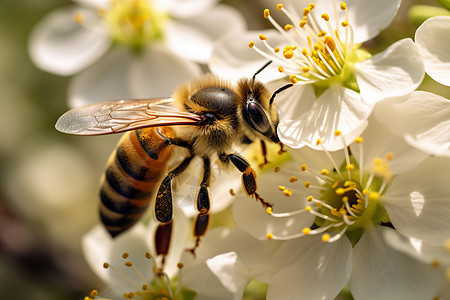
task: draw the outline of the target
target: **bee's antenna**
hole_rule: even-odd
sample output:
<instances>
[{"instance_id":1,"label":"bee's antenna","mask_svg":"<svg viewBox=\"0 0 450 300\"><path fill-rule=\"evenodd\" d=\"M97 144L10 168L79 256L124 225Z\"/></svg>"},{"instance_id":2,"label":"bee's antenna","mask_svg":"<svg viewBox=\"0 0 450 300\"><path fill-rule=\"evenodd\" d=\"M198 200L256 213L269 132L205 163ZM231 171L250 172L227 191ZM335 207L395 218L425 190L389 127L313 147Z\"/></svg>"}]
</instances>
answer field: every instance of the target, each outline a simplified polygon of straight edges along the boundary
<instances>
[{"instance_id":1,"label":"bee's antenna","mask_svg":"<svg viewBox=\"0 0 450 300\"><path fill-rule=\"evenodd\" d=\"M272 95L270 99L270 104L271 106L273 102L276 95L281 92L293 86L293 84L291 83L289 84L287 84L276 90Z\"/></svg>"},{"instance_id":2,"label":"bee's antenna","mask_svg":"<svg viewBox=\"0 0 450 300\"><path fill-rule=\"evenodd\" d=\"M263 65L260 69L255 72L252 78L252 82L256 81L255 80L256 75L260 73L262 71L269 65L273 62L272 61L268 61L267 63Z\"/></svg>"}]
</instances>

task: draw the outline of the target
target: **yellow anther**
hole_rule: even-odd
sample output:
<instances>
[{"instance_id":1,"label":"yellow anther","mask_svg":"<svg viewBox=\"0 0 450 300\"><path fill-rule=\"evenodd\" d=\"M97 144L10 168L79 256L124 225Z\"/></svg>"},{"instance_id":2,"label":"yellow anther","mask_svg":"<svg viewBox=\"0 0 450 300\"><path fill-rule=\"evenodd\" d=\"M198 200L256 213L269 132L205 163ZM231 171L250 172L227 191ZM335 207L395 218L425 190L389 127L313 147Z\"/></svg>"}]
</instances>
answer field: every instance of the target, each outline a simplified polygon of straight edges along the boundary
<instances>
[{"instance_id":1,"label":"yellow anther","mask_svg":"<svg viewBox=\"0 0 450 300\"><path fill-rule=\"evenodd\" d=\"M329 36L326 36L323 41L324 45L328 46L328 50L327 48L325 49L327 54L331 54L329 52L329 49L331 52L335 51L336 47L336 44L333 38Z\"/></svg>"},{"instance_id":2,"label":"yellow anther","mask_svg":"<svg viewBox=\"0 0 450 300\"><path fill-rule=\"evenodd\" d=\"M450 253L450 238L447 238L444 242L444 247L447 252Z\"/></svg>"},{"instance_id":3,"label":"yellow anther","mask_svg":"<svg viewBox=\"0 0 450 300\"><path fill-rule=\"evenodd\" d=\"M336 194L339 195L343 195L345 193L345 189L341 188L337 188L336 190Z\"/></svg>"},{"instance_id":4,"label":"yellow anther","mask_svg":"<svg viewBox=\"0 0 450 300\"><path fill-rule=\"evenodd\" d=\"M277 10L280 11L282 9L283 5L284 4L280 3L277 5Z\"/></svg>"},{"instance_id":5,"label":"yellow anther","mask_svg":"<svg viewBox=\"0 0 450 300\"><path fill-rule=\"evenodd\" d=\"M339 136L343 133L339 130L335 130L334 134L336 135L334 136Z\"/></svg>"},{"instance_id":6,"label":"yellow anther","mask_svg":"<svg viewBox=\"0 0 450 300\"><path fill-rule=\"evenodd\" d=\"M377 165L381 164L383 160L380 158L378 157L374 159L373 163Z\"/></svg>"},{"instance_id":7,"label":"yellow anther","mask_svg":"<svg viewBox=\"0 0 450 300\"><path fill-rule=\"evenodd\" d=\"M371 200L375 200L379 199L379 193L377 192L370 192L369 195L369 199Z\"/></svg>"},{"instance_id":8,"label":"yellow anther","mask_svg":"<svg viewBox=\"0 0 450 300\"><path fill-rule=\"evenodd\" d=\"M330 235L327 233L326 233L322 235L322 241L324 242L328 242L330 238Z\"/></svg>"},{"instance_id":9,"label":"yellow anther","mask_svg":"<svg viewBox=\"0 0 450 300\"><path fill-rule=\"evenodd\" d=\"M308 181L306 181L304 185L307 189L308 188L311 186L311 183Z\"/></svg>"},{"instance_id":10,"label":"yellow anther","mask_svg":"<svg viewBox=\"0 0 450 300\"><path fill-rule=\"evenodd\" d=\"M285 190L285 186L279 185L278 188L280 191L284 191Z\"/></svg>"},{"instance_id":11,"label":"yellow anther","mask_svg":"<svg viewBox=\"0 0 450 300\"><path fill-rule=\"evenodd\" d=\"M279 65L278 70L280 73L284 72L284 69L280 66Z\"/></svg>"},{"instance_id":12,"label":"yellow anther","mask_svg":"<svg viewBox=\"0 0 450 300\"><path fill-rule=\"evenodd\" d=\"M322 175L328 175L329 173L330 172L326 169L322 169L320 173Z\"/></svg>"},{"instance_id":13,"label":"yellow anther","mask_svg":"<svg viewBox=\"0 0 450 300\"><path fill-rule=\"evenodd\" d=\"M327 35L327 32L322 30L322 32L321 30L318 34L319 37L323 37Z\"/></svg>"},{"instance_id":14,"label":"yellow anther","mask_svg":"<svg viewBox=\"0 0 450 300\"><path fill-rule=\"evenodd\" d=\"M318 56L316 51L320 50L324 48L323 47L321 44L317 43L315 44L314 44L313 48L315 51L313 51L313 56L317 57ZM317 60L316 62L318 62Z\"/></svg>"},{"instance_id":15,"label":"yellow anther","mask_svg":"<svg viewBox=\"0 0 450 300\"><path fill-rule=\"evenodd\" d=\"M267 40L267 37L265 35L261 34L259 34L259 39L262 40Z\"/></svg>"},{"instance_id":16,"label":"yellow anther","mask_svg":"<svg viewBox=\"0 0 450 300\"><path fill-rule=\"evenodd\" d=\"M98 294L99 294L97 290L92 290L89 295L90 298L94 298L98 296Z\"/></svg>"},{"instance_id":17,"label":"yellow anther","mask_svg":"<svg viewBox=\"0 0 450 300\"><path fill-rule=\"evenodd\" d=\"M277 47L275 49L274 47L274 52L277 53L281 50L279 49L281 48Z\"/></svg>"},{"instance_id":18,"label":"yellow anther","mask_svg":"<svg viewBox=\"0 0 450 300\"><path fill-rule=\"evenodd\" d=\"M303 66L302 69L303 72L306 73L310 71L310 67L306 66Z\"/></svg>"},{"instance_id":19,"label":"yellow anther","mask_svg":"<svg viewBox=\"0 0 450 300\"><path fill-rule=\"evenodd\" d=\"M346 10L347 8L346 3L345 2L341 2L340 5L340 9L342 10Z\"/></svg>"},{"instance_id":20,"label":"yellow anther","mask_svg":"<svg viewBox=\"0 0 450 300\"><path fill-rule=\"evenodd\" d=\"M440 265L439 261L437 260L433 260L432 262L431 260L431 265L434 267L439 267Z\"/></svg>"},{"instance_id":21,"label":"yellow anther","mask_svg":"<svg viewBox=\"0 0 450 300\"><path fill-rule=\"evenodd\" d=\"M103 268L105 268L105 269L109 268L109 263L105 262L103 264Z\"/></svg>"},{"instance_id":22,"label":"yellow anther","mask_svg":"<svg viewBox=\"0 0 450 300\"><path fill-rule=\"evenodd\" d=\"M302 233L305 235L309 235L311 231L311 228L306 227L302 229Z\"/></svg>"},{"instance_id":23,"label":"yellow anther","mask_svg":"<svg viewBox=\"0 0 450 300\"><path fill-rule=\"evenodd\" d=\"M248 45L250 48L253 48L255 44L255 42L254 41L250 41Z\"/></svg>"},{"instance_id":24,"label":"yellow anther","mask_svg":"<svg viewBox=\"0 0 450 300\"><path fill-rule=\"evenodd\" d=\"M82 299L85 300L91 300L93 299L87 296L86 296Z\"/></svg>"},{"instance_id":25,"label":"yellow anther","mask_svg":"<svg viewBox=\"0 0 450 300\"><path fill-rule=\"evenodd\" d=\"M325 20L325 21L329 21L330 18L328 14L324 13L321 15L321 18Z\"/></svg>"},{"instance_id":26,"label":"yellow anther","mask_svg":"<svg viewBox=\"0 0 450 300\"><path fill-rule=\"evenodd\" d=\"M105 14L105 10L103 9L97 9L97 11L96 11L98 16L103 17Z\"/></svg>"},{"instance_id":27,"label":"yellow anther","mask_svg":"<svg viewBox=\"0 0 450 300\"><path fill-rule=\"evenodd\" d=\"M269 233L266 234L267 239L270 239L268 240L273 239L274 235L273 234L269 232Z\"/></svg>"},{"instance_id":28,"label":"yellow anther","mask_svg":"<svg viewBox=\"0 0 450 300\"><path fill-rule=\"evenodd\" d=\"M133 298L135 294L133 292L129 292L127 295L127 298L132 299Z\"/></svg>"},{"instance_id":29,"label":"yellow anther","mask_svg":"<svg viewBox=\"0 0 450 300\"><path fill-rule=\"evenodd\" d=\"M130 267L134 266L133 265L131 261L128 261L124 263L126 265L124 266Z\"/></svg>"},{"instance_id":30,"label":"yellow anther","mask_svg":"<svg viewBox=\"0 0 450 300\"><path fill-rule=\"evenodd\" d=\"M308 196L307 199L308 202L311 202L313 200L313 196Z\"/></svg>"},{"instance_id":31,"label":"yellow anther","mask_svg":"<svg viewBox=\"0 0 450 300\"><path fill-rule=\"evenodd\" d=\"M289 180L289 182L293 183L294 182L299 181L297 180L299 179L294 176L292 176Z\"/></svg>"},{"instance_id":32,"label":"yellow anther","mask_svg":"<svg viewBox=\"0 0 450 300\"><path fill-rule=\"evenodd\" d=\"M288 25L285 25L284 29L287 31L291 30L293 27L294 26L290 24L286 24Z\"/></svg>"},{"instance_id":33,"label":"yellow anther","mask_svg":"<svg viewBox=\"0 0 450 300\"><path fill-rule=\"evenodd\" d=\"M296 84L297 83L297 79L295 75L291 75L289 78L291 83L294 84Z\"/></svg>"},{"instance_id":34,"label":"yellow anther","mask_svg":"<svg viewBox=\"0 0 450 300\"><path fill-rule=\"evenodd\" d=\"M269 9L265 9L264 12L264 16L265 18L269 18L270 14L270 10Z\"/></svg>"},{"instance_id":35,"label":"yellow anther","mask_svg":"<svg viewBox=\"0 0 450 300\"><path fill-rule=\"evenodd\" d=\"M308 212L312 210L312 207L310 206L306 206L305 209L305 211L309 211Z\"/></svg>"},{"instance_id":36,"label":"yellow anther","mask_svg":"<svg viewBox=\"0 0 450 300\"><path fill-rule=\"evenodd\" d=\"M353 164L350 164L346 165L346 170L348 170L352 171L356 168L355 167Z\"/></svg>"},{"instance_id":37,"label":"yellow anther","mask_svg":"<svg viewBox=\"0 0 450 300\"><path fill-rule=\"evenodd\" d=\"M129 257L129 253L128 252L124 252L122 255L122 258L125 259Z\"/></svg>"},{"instance_id":38,"label":"yellow anther","mask_svg":"<svg viewBox=\"0 0 450 300\"><path fill-rule=\"evenodd\" d=\"M236 195L233 189L231 188L229 191L229 192L231 196L235 196Z\"/></svg>"},{"instance_id":39,"label":"yellow anther","mask_svg":"<svg viewBox=\"0 0 450 300\"><path fill-rule=\"evenodd\" d=\"M277 166L274 168L274 172L279 172L281 169L281 167Z\"/></svg>"},{"instance_id":40,"label":"yellow anther","mask_svg":"<svg viewBox=\"0 0 450 300\"><path fill-rule=\"evenodd\" d=\"M317 145L318 145L323 141L320 139L321 138L317 139L316 144Z\"/></svg>"},{"instance_id":41,"label":"yellow anther","mask_svg":"<svg viewBox=\"0 0 450 300\"><path fill-rule=\"evenodd\" d=\"M304 8L303 11L303 16L308 16L308 15L311 11L312 10L308 7L309 8Z\"/></svg>"},{"instance_id":42,"label":"yellow anther","mask_svg":"<svg viewBox=\"0 0 450 300\"><path fill-rule=\"evenodd\" d=\"M345 21L345 20L340 24L344 27L347 27L349 25L348 21Z\"/></svg>"},{"instance_id":43,"label":"yellow anther","mask_svg":"<svg viewBox=\"0 0 450 300\"><path fill-rule=\"evenodd\" d=\"M315 4L314 3L310 3L308 6L309 9L312 10L315 8Z\"/></svg>"},{"instance_id":44,"label":"yellow anther","mask_svg":"<svg viewBox=\"0 0 450 300\"><path fill-rule=\"evenodd\" d=\"M390 152L386 154L386 159L388 160L392 160L394 157L394 153Z\"/></svg>"},{"instance_id":45,"label":"yellow anther","mask_svg":"<svg viewBox=\"0 0 450 300\"><path fill-rule=\"evenodd\" d=\"M296 50L297 49L297 45L292 45L291 48L292 50Z\"/></svg>"},{"instance_id":46,"label":"yellow anther","mask_svg":"<svg viewBox=\"0 0 450 300\"><path fill-rule=\"evenodd\" d=\"M184 266L184 264L180 262L177 264L177 268L179 269L182 269Z\"/></svg>"},{"instance_id":47,"label":"yellow anther","mask_svg":"<svg viewBox=\"0 0 450 300\"><path fill-rule=\"evenodd\" d=\"M307 21L305 20L303 20L299 22L299 25L302 29L307 23Z\"/></svg>"},{"instance_id":48,"label":"yellow anther","mask_svg":"<svg viewBox=\"0 0 450 300\"><path fill-rule=\"evenodd\" d=\"M290 49L286 51L283 51L283 56L287 59L291 59L294 55L294 54L293 50Z\"/></svg>"},{"instance_id":49,"label":"yellow anther","mask_svg":"<svg viewBox=\"0 0 450 300\"><path fill-rule=\"evenodd\" d=\"M363 188L362 194L365 195L370 191L366 188L364 190Z\"/></svg>"},{"instance_id":50,"label":"yellow anther","mask_svg":"<svg viewBox=\"0 0 450 300\"><path fill-rule=\"evenodd\" d=\"M321 208L323 205L321 203L317 202L316 205L317 207Z\"/></svg>"},{"instance_id":51,"label":"yellow anther","mask_svg":"<svg viewBox=\"0 0 450 300\"><path fill-rule=\"evenodd\" d=\"M147 284L143 284L141 288L142 288L142 290L146 291L148 289L148 285Z\"/></svg>"},{"instance_id":52,"label":"yellow anther","mask_svg":"<svg viewBox=\"0 0 450 300\"><path fill-rule=\"evenodd\" d=\"M347 196L343 196L345 197L341 197L343 198L341 199L343 203L349 202L348 201L349 198Z\"/></svg>"},{"instance_id":53,"label":"yellow anther","mask_svg":"<svg viewBox=\"0 0 450 300\"><path fill-rule=\"evenodd\" d=\"M306 164L302 164L300 169L302 170L300 171L306 171L307 167Z\"/></svg>"},{"instance_id":54,"label":"yellow anther","mask_svg":"<svg viewBox=\"0 0 450 300\"><path fill-rule=\"evenodd\" d=\"M84 14L80 12L78 12L74 14L74 20L78 23L80 23L84 22L85 18Z\"/></svg>"},{"instance_id":55,"label":"yellow anther","mask_svg":"<svg viewBox=\"0 0 450 300\"><path fill-rule=\"evenodd\" d=\"M305 48L303 48L302 53L302 54L306 56L308 54L308 50Z\"/></svg>"},{"instance_id":56,"label":"yellow anther","mask_svg":"<svg viewBox=\"0 0 450 300\"><path fill-rule=\"evenodd\" d=\"M271 207L267 207L266 212L267 214L272 215L273 211Z\"/></svg>"},{"instance_id":57,"label":"yellow anther","mask_svg":"<svg viewBox=\"0 0 450 300\"><path fill-rule=\"evenodd\" d=\"M363 138L361 137L357 137L355 140L356 143L362 143L363 142Z\"/></svg>"},{"instance_id":58,"label":"yellow anther","mask_svg":"<svg viewBox=\"0 0 450 300\"><path fill-rule=\"evenodd\" d=\"M352 181L345 181L344 184L345 187L350 187L351 186L355 187L356 186L354 182Z\"/></svg>"},{"instance_id":59,"label":"yellow anther","mask_svg":"<svg viewBox=\"0 0 450 300\"><path fill-rule=\"evenodd\" d=\"M150 253L148 251L147 253L146 251L145 256L147 259L151 259L152 257Z\"/></svg>"},{"instance_id":60,"label":"yellow anther","mask_svg":"<svg viewBox=\"0 0 450 300\"><path fill-rule=\"evenodd\" d=\"M284 195L288 197L292 195L292 191L288 189L285 189L283 192Z\"/></svg>"}]
</instances>

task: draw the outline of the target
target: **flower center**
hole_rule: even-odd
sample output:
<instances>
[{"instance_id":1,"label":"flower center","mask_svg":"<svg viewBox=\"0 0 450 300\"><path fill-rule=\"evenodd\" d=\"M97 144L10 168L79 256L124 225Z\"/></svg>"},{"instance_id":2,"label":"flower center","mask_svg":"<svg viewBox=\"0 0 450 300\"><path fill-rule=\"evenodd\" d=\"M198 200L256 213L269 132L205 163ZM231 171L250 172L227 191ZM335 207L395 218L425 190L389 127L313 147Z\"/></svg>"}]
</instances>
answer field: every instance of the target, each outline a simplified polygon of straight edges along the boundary
<instances>
[{"instance_id":1,"label":"flower center","mask_svg":"<svg viewBox=\"0 0 450 300\"><path fill-rule=\"evenodd\" d=\"M162 39L163 35L163 25L166 19L165 14L157 10L151 6L151 2L147 0L111 0L111 6L104 12L100 11L99 13L104 19L110 31L112 38L118 43L133 47L139 49L150 42L156 40Z\"/></svg>"},{"instance_id":2,"label":"flower center","mask_svg":"<svg viewBox=\"0 0 450 300\"><path fill-rule=\"evenodd\" d=\"M323 13L318 21L312 12L316 5L312 3L304 8L299 17L281 4L277 4L277 10L283 12L291 23L287 23L284 27L278 24L271 15L269 9L264 10L264 15L281 34L291 43L280 47L274 47L269 44L267 37L261 34L259 37L266 49L257 48L254 42L250 42L249 46L265 57L279 64L278 71L287 75L292 83L313 84L319 94L336 82L358 92L359 91L353 71L354 63L367 59L370 55L364 50L360 49L359 45L354 45L354 34L353 29L349 22L346 3L341 2L338 8L334 9L334 24L329 14ZM344 13L344 20L338 25L338 9Z\"/></svg>"},{"instance_id":3,"label":"flower center","mask_svg":"<svg viewBox=\"0 0 450 300\"><path fill-rule=\"evenodd\" d=\"M343 149L345 158L340 165L334 160L330 153L323 149L333 166L333 170L324 169L320 170L310 170L305 163L300 168L302 172L307 173L315 178L317 182L304 181L294 176L289 179L290 183L301 182L305 188L310 189L311 193L306 200L311 203L303 210L286 213L276 213L269 209L268 213L275 217L284 217L305 211L314 215L315 219L312 226L305 228L295 236L285 237L276 237L271 233L267 234L267 238L288 239L305 235L316 234L322 234L323 242L333 242L346 235L354 246L359 241L368 226L385 224L389 222L389 218L380 200L380 196L384 193L393 175L389 170L389 160L393 159L393 153L388 153L385 159L379 158L375 159L371 167L364 169L362 163L363 159L362 144L360 149L360 156L358 162L355 157L349 150L347 146ZM284 186L278 187L286 197L295 194L295 189L289 189ZM354 143L361 144L363 139L359 137ZM335 135L341 135L338 130Z\"/></svg>"}]
</instances>

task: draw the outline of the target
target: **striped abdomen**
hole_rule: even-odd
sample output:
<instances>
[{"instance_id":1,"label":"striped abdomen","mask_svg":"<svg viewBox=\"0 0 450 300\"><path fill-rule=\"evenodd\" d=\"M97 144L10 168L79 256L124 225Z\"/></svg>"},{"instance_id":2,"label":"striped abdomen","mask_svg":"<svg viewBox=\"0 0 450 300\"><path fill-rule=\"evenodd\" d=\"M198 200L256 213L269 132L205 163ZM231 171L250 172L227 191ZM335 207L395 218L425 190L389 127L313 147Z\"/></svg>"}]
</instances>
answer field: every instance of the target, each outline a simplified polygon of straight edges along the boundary
<instances>
[{"instance_id":1,"label":"striped abdomen","mask_svg":"<svg viewBox=\"0 0 450 300\"><path fill-rule=\"evenodd\" d=\"M163 127L159 128L146 128L128 132L124 134L108 161L105 173L102 179L100 194L101 201L100 208L100 216L103 223L110 234L114 237L131 227L144 215L148 206L149 206L153 190L159 188L154 186L159 182L162 175L165 175L166 167L172 153L171 149L172 145L167 145L167 141L158 132L159 129L164 136L170 137L173 133L171 127Z\"/></svg>"}]
</instances>

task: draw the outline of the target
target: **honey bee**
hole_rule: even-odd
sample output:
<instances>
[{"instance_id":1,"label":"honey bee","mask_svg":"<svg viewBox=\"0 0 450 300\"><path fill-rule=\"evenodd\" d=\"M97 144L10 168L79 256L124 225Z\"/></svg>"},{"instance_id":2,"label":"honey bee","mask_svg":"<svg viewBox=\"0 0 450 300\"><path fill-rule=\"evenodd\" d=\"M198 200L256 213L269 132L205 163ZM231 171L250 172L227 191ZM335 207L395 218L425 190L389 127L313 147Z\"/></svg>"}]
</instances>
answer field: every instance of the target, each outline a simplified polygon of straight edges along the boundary
<instances>
[{"instance_id":1,"label":"honey bee","mask_svg":"<svg viewBox=\"0 0 450 300\"><path fill-rule=\"evenodd\" d=\"M278 113L273 103L276 95L293 85L289 83L270 94L265 85L255 79L256 75L269 65L270 61L249 78L240 79L235 85L212 74L208 74L177 88L171 98L165 99L122 100L97 103L75 108L62 115L56 123L56 128L61 132L78 135L99 135L126 132L108 161L100 192L100 218L110 235L114 237L133 226L145 213L158 183L159 187L156 194L154 213L160 224L156 233L157 254L166 254L172 226L173 205L172 200L172 180L186 170L193 158L197 156L203 160L203 175L196 198L197 215L194 221L194 236L196 240L193 253L210 222L210 197L208 191L211 178L211 160L217 157L220 164L233 165L242 173L242 182L245 192L249 197L253 197L265 207L272 207L257 192L256 173L244 157L232 152L233 145L261 140L265 164L267 161L264 141L269 141L281 144L277 135ZM182 147L188 150L188 154L179 165L167 173L166 169L173 156L173 147Z\"/></svg>"}]
</instances>

